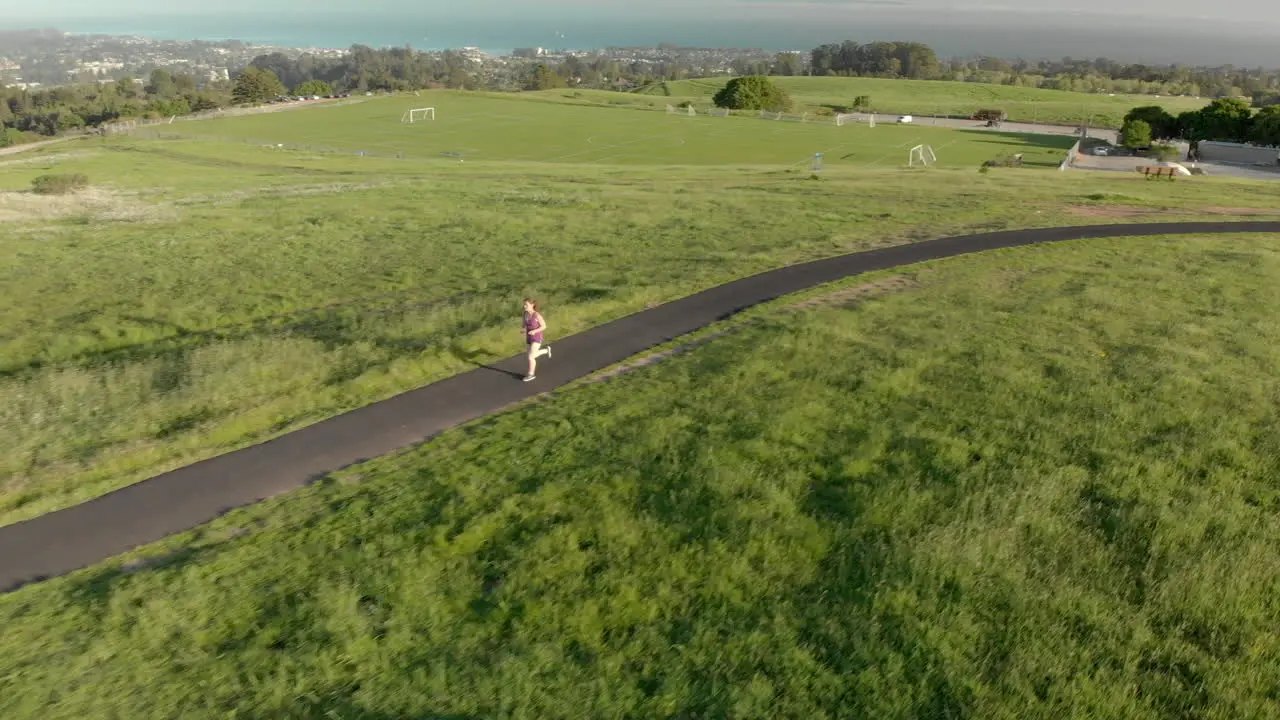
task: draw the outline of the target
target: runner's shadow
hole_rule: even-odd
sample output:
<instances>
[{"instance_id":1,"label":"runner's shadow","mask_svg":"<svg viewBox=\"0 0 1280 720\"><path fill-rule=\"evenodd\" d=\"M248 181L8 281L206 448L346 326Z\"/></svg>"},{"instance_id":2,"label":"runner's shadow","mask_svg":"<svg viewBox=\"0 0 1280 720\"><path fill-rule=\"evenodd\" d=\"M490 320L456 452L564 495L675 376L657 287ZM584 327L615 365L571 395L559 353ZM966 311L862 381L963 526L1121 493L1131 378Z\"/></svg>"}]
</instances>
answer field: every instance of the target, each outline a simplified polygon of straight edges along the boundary
<instances>
[{"instance_id":1,"label":"runner's shadow","mask_svg":"<svg viewBox=\"0 0 1280 720\"><path fill-rule=\"evenodd\" d=\"M524 375L522 373L504 369L494 364L487 364L475 359L483 355L478 352L470 352L463 349L456 345L451 345L449 351L452 355L460 360L477 368L484 369L503 374L511 377L515 379L523 379Z\"/></svg>"}]
</instances>

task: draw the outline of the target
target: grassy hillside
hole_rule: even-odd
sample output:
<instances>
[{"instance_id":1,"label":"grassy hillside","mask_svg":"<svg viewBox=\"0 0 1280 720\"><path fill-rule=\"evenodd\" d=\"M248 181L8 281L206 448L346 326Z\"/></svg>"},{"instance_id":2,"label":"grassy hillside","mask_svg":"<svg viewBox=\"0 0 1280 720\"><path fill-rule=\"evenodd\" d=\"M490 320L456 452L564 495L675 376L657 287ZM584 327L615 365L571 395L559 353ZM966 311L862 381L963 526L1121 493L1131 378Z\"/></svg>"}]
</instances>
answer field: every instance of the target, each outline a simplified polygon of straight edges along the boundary
<instances>
[{"instance_id":1,"label":"grassy hillside","mask_svg":"<svg viewBox=\"0 0 1280 720\"><path fill-rule=\"evenodd\" d=\"M240 142L93 140L0 162L0 210L7 240L0 244L0 337L0 522L8 523L86 499L174 467L256 441L519 351L510 330L521 295L536 294L549 306L557 334L569 333L736 278L789 263L923 238L982 229L1093 222L1113 216L1149 219L1215 207L1216 216L1280 212L1269 185L1220 181L1154 184L1136 177L1015 170L997 172L831 167L820 182L785 166L688 167L432 162L266 150ZM50 172L84 172L95 187L78 198L49 198L21 192L34 176ZM277 115L285 127L333 129L339 108Z\"/></svg>"},{"instance_id":2,"label":"grassy hillside","mask_svg":"<svg viewBox=\"0 0 1280 720\"><path fill-rule=\"evenodd\" d=\"M1095 127L1119 128L1123 117L1132 108L1145 105L1160 105L1175 113L1197 109L1207 104L1208 100L1191 98L1160 98L1149 96L1088 94L1033 88L1022 88L992 84L862 78L808 77L778 77L772 79L788 91L799 106L810 109L825 107L846 107L858 96L870 96L876 112L896 114L968 116L978 109L995 107L1007 110L1011 120L1078 126L1083 116ZM676 101L686 99L709 104L711 98L727 81L723 78L667 82L667 89ZM647 92L663 93L662 86L655 86Z\"/></svg>"},{"instance_id":3,"label":"grassy hillside","mask_svg":"<svg viewBox=\"0 0 1280 720\"><path fill-rule=\"evenodd\" d=\"M659 365L448 434L405 456L376 461L286 499L244 511L120 563L0 596L0 716L49 718L402 717L1068 718L1275 717L1279 673L1280 526L1275 524L1280 344L1280 237L1096 240L958 259L911 270L916 289L872 297L857 307L778 316Z\"/></svg>"}]
</instances>

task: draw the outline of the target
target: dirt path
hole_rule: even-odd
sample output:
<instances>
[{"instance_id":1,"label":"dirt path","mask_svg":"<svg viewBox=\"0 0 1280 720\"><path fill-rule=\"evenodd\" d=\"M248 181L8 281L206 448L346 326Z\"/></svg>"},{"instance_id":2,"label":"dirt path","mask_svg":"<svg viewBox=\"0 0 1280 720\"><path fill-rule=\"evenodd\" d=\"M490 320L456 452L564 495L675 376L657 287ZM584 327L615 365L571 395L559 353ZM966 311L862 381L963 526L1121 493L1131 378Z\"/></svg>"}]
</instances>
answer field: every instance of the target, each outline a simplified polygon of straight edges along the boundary
<instances>
[{"instance_id":1,"label":"dirt path","mask_svg":"<svg viewBox=\"0 0 1280 720\"><path fill-rule=\"evenodd\" d=\"M15 154L73 140L89 137L85 135L70 135L68 136L58 137L47 140L21 144L0 148L0 156Z\"/></svg>"}]
</instances>

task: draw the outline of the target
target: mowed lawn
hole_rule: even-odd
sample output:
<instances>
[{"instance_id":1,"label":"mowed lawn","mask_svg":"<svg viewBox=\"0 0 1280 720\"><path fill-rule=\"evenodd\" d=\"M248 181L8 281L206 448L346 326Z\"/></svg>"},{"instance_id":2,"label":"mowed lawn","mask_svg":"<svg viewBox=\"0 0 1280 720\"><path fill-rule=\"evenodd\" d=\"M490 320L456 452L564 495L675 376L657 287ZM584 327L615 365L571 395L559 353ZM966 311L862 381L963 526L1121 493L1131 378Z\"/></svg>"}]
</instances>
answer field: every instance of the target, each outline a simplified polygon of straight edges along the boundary
<instances>
[{"instance_id":1,"label":"mowed lawn","mask_svg":"<svg viewBox=\"0 0 1280 720\"><path fill-rule=\"evenodd\" d=\"M835 126L831 117L808 123L766 120L746 117L677 116L625 107L574 104L574 92L564 91L560 103L551 94L499 96L448 91L437 91L346 105L158 126L152 135L244 142L266 151L278 143L290 150L309 150L458 163L494 161L616 165L706 165L810 167L815 153L825 153L824 164L866 167L906 167L911 146L931 144L942 167L975 167L987 160L1022 152L1027 165L1058 166L1074 141L1069 137L959 130L922 126ZM437 119L405 124L400 121L406 109L434 106Z\"/></svg>"},{"instance_id":2,"label":"mowed lawn","mask_svg":"<svg viewBox=\"0 0 1280 720\"><path fill-rule=\"evenodd\" d=\"M230 514L207 528L120 561L0 597L0 716L19 718L429 717L468 718L726 717L745 718L1260 718L1280 715L1280 612L1274 600L1280 589L1280 425L1275 400L1280 391L1280 237L1114 239L1014 250L935 263L909 271L919 287L844 308L765 317L762 323L604 384L585 386L433 441L410 454L369 463L291 497Z\"/></svg>"},{"instance_id":3,"label":"mowed lawn","mask_svg":"<svg viewBox=\"0 0 1280 720\"><path fill-rule=\"evenodd\" d=\"M557 337L740 277L805 260L963 232L1069 223L1221 217L1280 217L1273 185L1211 178L1156 184L1125 174L1090 175L1032 170L904 170L831 167L819 181L785 167L655 167L590 164L444 163L279 151L239 143L113 139L81 142L0 161L0 303L0 523L10 523L95 497L169 469L231 450L519 352L518 300L529 293L542 299ZM46 198L23 192L33 177L50 172L84 172L94 187L76 198ZM302 124L315 109L286 114Z\"/></svg>"},{"instance_id":4,"label":"mowed lawn","mask_svg":"<svg viewBox=\"0 0 1280 720\"><path fill-rule=\"evenodd\" d=\"M869 96L876 112L895 114L969 116L976 110L988 108L1004 109L1014 121L1077 125L1086 117L1092 127L1119 128L1125 114L1134 107L1158 105L1175 114L1204 107L1209 100L1189 97L1158 97L1146 95L1104 95L976 83L865 78L813 77L779 77L771 79L789 92L797 106L810 109L825 107L848 107L857 96ZM674 102L687 99L710 105L710 98L728 81L719 77L666 83ZM649 93L662 93L662 86L655 86Z\"/></svg>"}]
</instances>

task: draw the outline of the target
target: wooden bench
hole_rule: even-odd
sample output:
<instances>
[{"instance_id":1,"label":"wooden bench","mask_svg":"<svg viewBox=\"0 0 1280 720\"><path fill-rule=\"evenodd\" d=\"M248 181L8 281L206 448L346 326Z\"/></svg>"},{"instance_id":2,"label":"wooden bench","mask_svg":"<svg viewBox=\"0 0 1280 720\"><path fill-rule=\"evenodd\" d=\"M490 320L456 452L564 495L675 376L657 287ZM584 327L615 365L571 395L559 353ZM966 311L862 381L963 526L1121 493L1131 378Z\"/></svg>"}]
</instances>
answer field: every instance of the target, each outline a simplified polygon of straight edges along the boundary
<instances>
[{"instance_id":1,"label":"wooden bench","mask_svg":"<svg viewBox=\"0 0 1280 720\"><path fill-rule=\"evenodd\" d=\"M1149 180L1167 176L1171 181L1174 180L1177 174L1177 168L1164 166L1146 166L1137 169Z\"/></svg>"}]
</instances>

